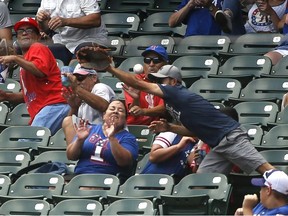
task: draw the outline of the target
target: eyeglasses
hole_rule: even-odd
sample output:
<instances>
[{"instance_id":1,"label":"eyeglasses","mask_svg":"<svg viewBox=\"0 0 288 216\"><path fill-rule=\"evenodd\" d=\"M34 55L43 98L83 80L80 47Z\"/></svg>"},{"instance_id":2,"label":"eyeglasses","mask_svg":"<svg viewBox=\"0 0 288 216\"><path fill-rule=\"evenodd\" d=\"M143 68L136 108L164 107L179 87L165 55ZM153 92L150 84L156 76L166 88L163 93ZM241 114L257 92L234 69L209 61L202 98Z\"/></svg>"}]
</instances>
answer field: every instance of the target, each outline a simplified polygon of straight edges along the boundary
<instances>
[{"instance_id":1,"label":"eyeglasses","mask_svg":"<svg viewBox=\"0 0 288 216\"><path fill-rule=\"evenodd\" d=\"M151 58L146 57L145 59L144 57L144 63L149 64L150 64L152 60L154 64L158 64L164 61L161 60L163 59L157 58L159 57Z\"/></svg>"},{"instance_id":2,"label":"eyeglasses","mask_svg":"<svg viewBox=\"0 0 288 216\"><path fill-rule=\"evenodd\" d=\"M89 75L83 75L77 74L79 75L75 75L77 80L77 81L81 82L85 80Z\"/></svg>"},{"instance_id":3,"label":"eyeglasses","mask_svg":"<svg viewBox=\"0 0 288 216\"><path fill-rule=\"evenodd\" d=\"M35 30L30 28L26 29L19 29L15 32L18 33L16 34L23 35L24 32L28 34L36 33L35 32Z\"/></svg>"}]
</instances>

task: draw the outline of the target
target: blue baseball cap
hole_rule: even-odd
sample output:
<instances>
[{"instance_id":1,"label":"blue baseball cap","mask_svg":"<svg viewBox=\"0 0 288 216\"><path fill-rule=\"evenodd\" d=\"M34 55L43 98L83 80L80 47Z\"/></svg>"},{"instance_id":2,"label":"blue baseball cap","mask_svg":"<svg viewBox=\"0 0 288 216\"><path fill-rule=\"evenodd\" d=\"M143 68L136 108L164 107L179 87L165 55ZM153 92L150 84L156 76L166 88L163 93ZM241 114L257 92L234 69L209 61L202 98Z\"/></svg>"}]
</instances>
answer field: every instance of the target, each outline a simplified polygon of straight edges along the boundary
<instances>
[{"instance_id":1,"label":"blue baseball cap","mask_svg":"<svg viewBox=\"0 0 288 216\"><path fill-rule=\"evenodd\" d=\"M162 57L164 61L165 60L167 63L168 61L168 55L165 48L163 46L159 45L155 46L156 45L153 45L149 47L145 49L145 50L142 54L143 58L144 57L149 53L152 52Z\"/></svg>"}]
</instances>

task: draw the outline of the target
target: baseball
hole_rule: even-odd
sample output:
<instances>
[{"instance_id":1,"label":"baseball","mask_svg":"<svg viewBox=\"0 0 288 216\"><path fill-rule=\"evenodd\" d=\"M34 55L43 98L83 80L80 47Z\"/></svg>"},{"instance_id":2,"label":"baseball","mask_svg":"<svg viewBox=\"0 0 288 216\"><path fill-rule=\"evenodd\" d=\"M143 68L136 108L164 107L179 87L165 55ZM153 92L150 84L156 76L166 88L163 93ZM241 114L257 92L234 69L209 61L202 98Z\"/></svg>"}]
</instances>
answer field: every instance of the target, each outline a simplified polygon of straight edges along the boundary
<instances>
[{"instance_id":1,"label":"baseball","mask_svg":"<svg viewBox=\"0 0 288 216\"><path fill-rule=\"evenodd\" d=\"M135 66L134 64L133 71L133 72L137 74L141 74L143 71L143 66L140 64L136 64Z\"/></svg>"}]
</instances>

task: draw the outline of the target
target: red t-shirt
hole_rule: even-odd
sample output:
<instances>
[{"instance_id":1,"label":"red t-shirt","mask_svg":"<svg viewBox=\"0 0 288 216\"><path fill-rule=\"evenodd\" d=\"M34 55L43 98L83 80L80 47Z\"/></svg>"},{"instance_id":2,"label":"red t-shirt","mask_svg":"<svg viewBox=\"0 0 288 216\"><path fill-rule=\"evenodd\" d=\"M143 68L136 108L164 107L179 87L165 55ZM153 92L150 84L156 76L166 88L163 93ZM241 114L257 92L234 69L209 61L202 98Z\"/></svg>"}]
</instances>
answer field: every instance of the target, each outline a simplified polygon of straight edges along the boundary
<instances>
[{"instance_id":1,"label":"red t-shirt","mask_svg":"<svg viewBox=\"0 0 288 216\"><path fill-rule=\"evenodd\" d=\"M159 105L163 105L164 107L164 100L161 98L157 96L141 91L140 94L140 98L139 100L141 109L142 108L151 108L155 107ZM136 117L132 115L128 114L127 120L127 124L142 125L149 125L152 121L157 120L159 120L159 117L155 116L140 116ZM126 106L129 111L129 107L131 103L132 104L134 99L126 92L124 90L125 100ZM144 73L137 75L138 77L146 81L148 81L144 79L145 75Z\"/></svg>"},{"instance_id":2,"label":"red t-shirt","mask_svg":"<svg viewBox=\"0 0 288 216\"><path fill-rule=\"evenodd\" d=\"M32 122L35 116L41 109L47 105L55 104L60 103L66 103L66 100L62 97L61 92L62 87L60 70L57 65L56 60L48 47L40 43L35 43L31 45L28 51L24 56L24 59L31 62L41 71L47 76L42 78L35 76L31 73L27 71L22 68L20 70L20 79L25 102L26 102L28 111L30 115L30 123Z\"/></svg>"}]
</instances>

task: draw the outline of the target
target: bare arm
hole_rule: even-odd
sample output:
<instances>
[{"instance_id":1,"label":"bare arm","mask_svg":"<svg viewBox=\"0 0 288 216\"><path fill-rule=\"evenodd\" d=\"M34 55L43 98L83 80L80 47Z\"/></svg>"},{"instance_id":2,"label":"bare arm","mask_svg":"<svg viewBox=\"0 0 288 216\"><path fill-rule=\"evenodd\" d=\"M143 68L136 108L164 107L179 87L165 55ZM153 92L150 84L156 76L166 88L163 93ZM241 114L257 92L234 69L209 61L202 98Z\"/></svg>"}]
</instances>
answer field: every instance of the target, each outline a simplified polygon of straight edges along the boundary
<instances>
[{"instance_id":1,"label":"bare arm","mask_svg":"<svg viewBox=\"0 0 288 216\"><path fill-rule=\"evenodd\" d=\"M159 86L157 84L153 83L149 83L142 80L136 77L136 75L125 72L118 68L115 68L110 65L106 70L107 71L114 75L123 82L128 85L134 88L160 97L163 97L163 93Z\"/></svg>"},{"instance_id":2,"label":"bare arm","mask_svg":"<svg viewBox=\"0 0 288 216\"><path fill-rule=\"evenodd\" d=\"M178 144L174 145L171 146L167 148L163 148L161 145L155 144L152 147L150 153L149 160L154 163L157 163L165 161L172 157L181 151L189 142L193 142L194 140L190 137L183 137Z\"/></svg>"},{"instance_id":3,"label":"bare arm","mask_svg":"<svg viewBox=\"0 0 288 216\"><path fill-rule=\"evenodd\" d=\"M24 101L23 95L22 92L16 93L11 93L0 90L0 101L9 101L11 103L16 104L23 103Z\"/></svg>"},{"instance_id":4,"label":"bare arm","mask_svg":"<svg viewBox=\"0 0 288 216\"><path fill-rule=\"evenodd\" d=\"M162 132L170 131L183 136L196 137L196 135L192 132L187 129L187 128L182 125L178 125L170 123L168 123L166 119L161 119L158 121L152 121L150 125L147 127L155 133Z\"/></svg>"},{"instance_id":5,"label":"bare arm","mask_svg":"<svg viewBox=\"0 0 288 216\"><path fill-rule=\"evenodd\" d=\"M104 112L107 108L109 104L105 99L88 91L84 89L80 86L77 86L75 89L75 93L77 94L79 98L86 102L88 105L97 110L101 112Z\"/></svg>"},{"instance_id":6,"label":"bare arm","mask_svg":"<svg viewBox=\"0 0 288 216\"><path fill-rule=\"evenodd\" d=\"M11 55L7 56L1 56L0 58L0 62L1 64L5 64L7 65L11 63L15 63L17 64L25 70L30 73L37 77L45 77L46 75L35 66L32 62L25 60L22 56L18 55Z\"/></svg>"}]
</instances>

